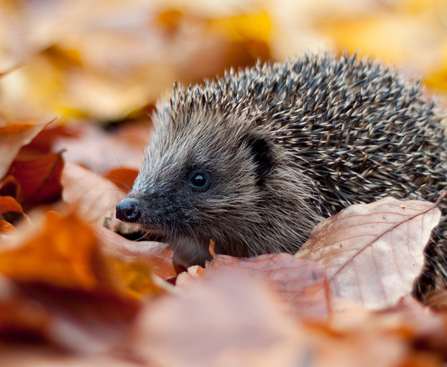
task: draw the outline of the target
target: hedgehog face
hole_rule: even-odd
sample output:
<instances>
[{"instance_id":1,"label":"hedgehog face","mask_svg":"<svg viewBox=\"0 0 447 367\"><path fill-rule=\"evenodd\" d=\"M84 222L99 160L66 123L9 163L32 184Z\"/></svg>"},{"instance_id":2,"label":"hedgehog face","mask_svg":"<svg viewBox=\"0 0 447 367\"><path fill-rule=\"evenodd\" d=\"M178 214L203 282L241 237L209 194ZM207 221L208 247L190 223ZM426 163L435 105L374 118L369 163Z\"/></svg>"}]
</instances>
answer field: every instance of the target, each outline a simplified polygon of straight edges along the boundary
<instances>
[{"instance_id":1,"label":"hedgehog face","mask_svg":"<svg viewBox=\"0 0 447 367\"><path fill-rule=\"evenodd\" d=\"M213 124L196 122L183 125L181 129L164 121L162 125L156 126L150 143L146 151L143 166L131 192L117 207L117 217L124 221L141 223L142 227L170 244L177 254L187 251L188 255L178 255L176 261L184 265L197 264L197 252L203 253L198 262L203 263L209 256L208 250L209 240L214 240L220 252L224 252L222 243L240 243L244 239L232 237L235 225L239 227L238 233L247 232L246 227L262 223L262 219L257 208L264 198L264 182L268 177L274 158L273 149L265 136L253 131L248 132L241 129L236 129L227 121L228 128L218 132L212 130ZM195 260L179 260L179 257L191 257ZM247 252L240 251L240 255L247 255Z\"/></svg>"},{"instance_id":2,"label":"hedgehog face","mask_svg":"<svg viewBox=\"0 0 447 367\"><path fill-rule=\"evenodd\" d=\"M266 126L265 116L249 106L242 103L235 105L221 100L216 104L223 95L218 89L197 87L187 92L183 91L173 96L169 102L159 105L154 120L155 128L145 154L142 168L131 192L117 207L117 218L125 221L139 223L149 232L171 245L174 251L174 262L184 266L204 263L210 256L208 249L210 239L216 243L216 252L237 256L251 256L262 253L287 251L301 246L317 221L322 220L315 203L315 188L287 152L276 143L275 138Z\"/></svg>"}]
</instances>

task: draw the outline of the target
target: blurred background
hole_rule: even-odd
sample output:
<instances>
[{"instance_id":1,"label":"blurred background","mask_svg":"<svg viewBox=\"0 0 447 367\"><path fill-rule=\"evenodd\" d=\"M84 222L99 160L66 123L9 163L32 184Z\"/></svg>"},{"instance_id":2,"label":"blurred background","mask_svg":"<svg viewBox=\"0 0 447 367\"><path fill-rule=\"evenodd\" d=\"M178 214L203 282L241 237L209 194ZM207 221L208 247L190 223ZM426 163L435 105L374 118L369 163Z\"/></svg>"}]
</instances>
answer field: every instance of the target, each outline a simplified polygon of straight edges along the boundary
<instances>
[{"instance_id":1,"label":"blurred background","mask_svg":"<svg viewBox=\"0 0 447 367\"><path fill-rule=\"evenodd\" d=\"M279 60L306 52L322 52L326 50L338 54L344 50L374 57L403 68L406 74L416 78L422 77L429 93L444 97L447 92L447 0L233 0L221 1L197 0L0 0L0 88L0 118L6 121L33 120L59 116L61 121L88 121L106 125L118 122L142 119L154 108L154 102L170 88L175 80L188 84L221 75L225 69L251 66L258 60Z\"/></svg>"}]
</instances>

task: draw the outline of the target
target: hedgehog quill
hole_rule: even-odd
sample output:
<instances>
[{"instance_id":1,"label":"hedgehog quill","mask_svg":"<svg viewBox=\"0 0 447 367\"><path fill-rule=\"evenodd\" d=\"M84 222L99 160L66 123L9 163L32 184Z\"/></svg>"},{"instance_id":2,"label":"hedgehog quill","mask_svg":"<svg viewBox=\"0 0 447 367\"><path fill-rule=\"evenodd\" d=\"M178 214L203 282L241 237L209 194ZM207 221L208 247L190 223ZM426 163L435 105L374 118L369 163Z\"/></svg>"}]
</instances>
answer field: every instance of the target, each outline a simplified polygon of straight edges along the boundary
<instances>
[{"instance_id":1,"label":"hedgehog quill","mask_svg":"<svg viewBox=\"0 0 447 367\"><path fill-rule=\"evenodd\" d=\"M402 74L374 61L343 55L339 58L324 54L302 56L282 63L260 64L236 73L232 70L222 78L185 89L177 84L170 97L160 102L153 117L154 131L145 155L143 165L130 193L117 207L117 217L123 221L140 223L149 233L155 234L173 247L175 263L187 267L211 259L207 248L211 238L216 244L216 252L241 257L277 252L295 253L306 240L318 222L352 204L372 202L386 196L433 201L447 184L446 167L446 137L434 102L423 98L419 82L408 81ZM428 263L424 274L419 282L419 293L433 285L435 277L446 279L446 219L442 220L427 251ZM446 204L440 204L445 215Z\"/></svg>"}]
</instances>

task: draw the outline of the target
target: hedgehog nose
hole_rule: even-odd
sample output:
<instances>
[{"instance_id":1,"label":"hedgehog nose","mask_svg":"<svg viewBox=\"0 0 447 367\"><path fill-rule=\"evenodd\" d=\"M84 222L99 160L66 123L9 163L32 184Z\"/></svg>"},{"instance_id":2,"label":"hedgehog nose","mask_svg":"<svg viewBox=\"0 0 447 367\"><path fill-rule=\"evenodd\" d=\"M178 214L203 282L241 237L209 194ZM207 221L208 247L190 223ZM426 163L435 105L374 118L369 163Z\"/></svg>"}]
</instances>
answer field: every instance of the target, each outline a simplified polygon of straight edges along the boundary
<instances>
[{"instance_id":1,"label":"hedgehog nose","mask_svg":"<svg viewBox=\"0 0 447 367\"><path fill-rule=\"evenodd\" d=\"M136 222L140 218L141 214L139 203L137 199L130 198L126 198L116 205L116 217L121 220L127 222Z\"/></svg>"}]
</instances>

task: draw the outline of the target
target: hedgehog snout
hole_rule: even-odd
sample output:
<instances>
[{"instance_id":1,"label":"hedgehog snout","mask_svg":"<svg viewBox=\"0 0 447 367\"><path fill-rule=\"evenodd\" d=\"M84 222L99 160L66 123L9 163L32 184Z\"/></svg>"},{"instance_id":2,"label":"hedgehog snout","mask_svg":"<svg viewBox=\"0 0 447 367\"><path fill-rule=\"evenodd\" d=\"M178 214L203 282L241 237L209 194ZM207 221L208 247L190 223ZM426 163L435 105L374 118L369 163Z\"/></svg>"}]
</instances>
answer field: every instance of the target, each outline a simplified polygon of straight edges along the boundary
<instances>
[{"instance_id":1,"label":"hedgehog snout","mask_svg":"<svg viewBox=\"0 0 447 367\"><path fill-rule=\"evenodd\" d=\"M116 218L123 221L132 223L137 221L141 217L141 212L140 205L138 200L134 198L126 198L116 205Z\"/></svg>"}]
</instances>

